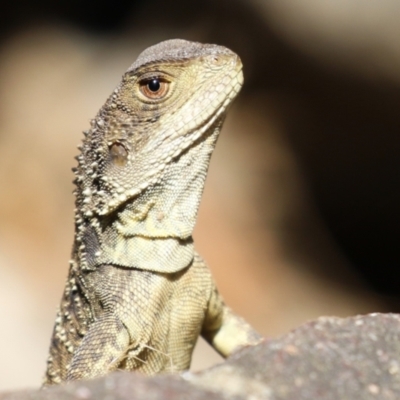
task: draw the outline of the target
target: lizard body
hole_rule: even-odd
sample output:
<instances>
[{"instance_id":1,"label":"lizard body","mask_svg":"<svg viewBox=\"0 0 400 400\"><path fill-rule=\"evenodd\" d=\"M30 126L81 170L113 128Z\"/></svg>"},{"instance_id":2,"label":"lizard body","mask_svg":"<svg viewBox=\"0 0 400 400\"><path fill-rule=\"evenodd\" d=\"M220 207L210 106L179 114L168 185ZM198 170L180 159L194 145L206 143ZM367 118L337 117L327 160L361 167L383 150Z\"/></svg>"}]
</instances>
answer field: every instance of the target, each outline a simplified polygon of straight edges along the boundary
<instances>
[{"instance_id":1,"label":"lizard body","mask_svg":"<svg viewBox=\"0 0 400 400\"><path fill-rule=\"evenodd\" d=\"M123 76L122 81L100 110L85 135L75 171L76 181L75 237L69 273L53 331L45 380L45 384L54 384L69 380L96 377L117 369L136 370L149 374L172 370L184 370L189 368L195 342L200 333L222 356L227 356L241 346L255 343L261 338L244 320L237 316L223 303L206 265L194 250L192 234L211 155L220 131L226 110L239 91L243 82L242 65L237 55L224 47L171 39L146 49Z\"/></svg>"}]
</instances>

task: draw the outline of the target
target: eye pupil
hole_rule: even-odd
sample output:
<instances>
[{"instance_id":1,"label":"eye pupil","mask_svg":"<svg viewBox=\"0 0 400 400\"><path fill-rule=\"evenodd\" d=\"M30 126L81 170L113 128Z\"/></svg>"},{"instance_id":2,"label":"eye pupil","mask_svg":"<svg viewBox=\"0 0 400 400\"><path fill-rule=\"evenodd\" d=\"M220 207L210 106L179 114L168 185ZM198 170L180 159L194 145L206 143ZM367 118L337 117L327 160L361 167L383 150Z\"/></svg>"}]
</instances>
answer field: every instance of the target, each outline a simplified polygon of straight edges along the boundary
<instances>
[{"instance_id":1,"label":"eye pupil","mask_svg":"<svg viewBox=\"0 0 400 400\"><path fill-rule=\"evenodd\" d=\"M155 76L149 79L144 79L139 81L139 89L142 94L148 99L153 100L160 100L164 98L168 92L169 88L169 82L163 78Z\"/></svg>"},{"instance_id":2,"label":"eye pupil","mask_svg":"<svg viewBox=\"0 0 400 400\"><path fill-rule=\"evenodd\" d=\"M156 92L160 90L161 84L160 86L160 81L157 79L153 79L149 81L147 85L149 90L152 92Z\"/></svg>"}]
</instances>

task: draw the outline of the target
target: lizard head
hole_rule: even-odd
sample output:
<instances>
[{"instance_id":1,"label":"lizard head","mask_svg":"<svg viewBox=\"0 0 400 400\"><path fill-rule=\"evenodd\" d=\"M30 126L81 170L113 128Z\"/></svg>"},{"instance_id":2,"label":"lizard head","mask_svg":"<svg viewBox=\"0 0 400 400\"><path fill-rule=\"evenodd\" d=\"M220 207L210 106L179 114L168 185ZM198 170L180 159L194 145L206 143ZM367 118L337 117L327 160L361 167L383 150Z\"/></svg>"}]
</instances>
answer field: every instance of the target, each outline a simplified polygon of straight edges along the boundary
<instances>
[{"instance_id":1,"label":"lizard head","mask_svg":"<svg viewBox=\"0 0 400 400\"><path fill-rule=\"evenodd\" d=\"M106 215L112 212L128 200L137 196L162 178L165 167L179 157L201 139L212 132L219 131L226 110L239 91L243 82L242 65L238 56L225 47L178 40L169 40L146 49L125 73L120 83L92 122L92 128L87 132L82 145L82 152L78 158L79 165L77 169L78 180L77 201L85 216L90 217L94 214Z\"/></svg>"}]
</instances>

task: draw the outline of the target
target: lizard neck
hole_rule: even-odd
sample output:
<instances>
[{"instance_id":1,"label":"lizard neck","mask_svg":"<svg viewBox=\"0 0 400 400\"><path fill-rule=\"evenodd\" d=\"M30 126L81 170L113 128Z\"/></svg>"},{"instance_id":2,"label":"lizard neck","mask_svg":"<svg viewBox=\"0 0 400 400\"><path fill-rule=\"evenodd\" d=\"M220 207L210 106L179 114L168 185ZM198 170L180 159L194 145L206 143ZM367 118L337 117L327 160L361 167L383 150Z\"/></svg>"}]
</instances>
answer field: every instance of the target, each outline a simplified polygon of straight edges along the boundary
<instances>
[{"instance_id":1,"label":"lizard neck","mask_svg":"<svg viewBox=\"0 0 400 400\"><path fill-rule=\"evenodd\" d=\"M200 138L195 144L167 165L158 181L134 199L129 201L109 217L100 217L100 229L95 229L95 224L88 225L84 240L85 248L92 254L86 254L87 266L91 269L103 264L110 264L139 269L170 273L179 271L190 265L194 256L194 251L192 235L208 169L210 158L220 131L223 120L219 120L205 136Z\"/></svg>"},{"instance_id":2,"label":"lizard neck","mask_svg":"<svg viewBox=\"0 0 400 400\"><path fill-rule=\"evenodd\" d=\"M196 222L198 209L203 191L211 155L214 149L222 121L216 124L206 137L202 137L191 147L177 158L172 160L165 168L162 175L158 181L135 199L127 204L122 211L118 213L118 220L114 226L122 237L140 236L154 240L164 238L173 238L184 240L191 237Z\"/></svg>"}]
</instances>

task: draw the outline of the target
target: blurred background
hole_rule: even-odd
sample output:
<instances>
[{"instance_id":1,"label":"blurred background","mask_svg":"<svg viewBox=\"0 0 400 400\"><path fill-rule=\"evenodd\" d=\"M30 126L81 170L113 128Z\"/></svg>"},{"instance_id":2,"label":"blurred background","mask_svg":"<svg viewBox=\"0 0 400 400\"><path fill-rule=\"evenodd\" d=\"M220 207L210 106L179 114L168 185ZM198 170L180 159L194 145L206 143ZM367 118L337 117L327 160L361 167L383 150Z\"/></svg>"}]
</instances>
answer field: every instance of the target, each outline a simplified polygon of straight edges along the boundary
<instances>
[{"instance_id":1,"label":"blurred background","mask_svg":"<svg viewBox=\"0 0 400 400\"><path fill-rule=\"evenodd\" d=\"M144 48L166 39L181 38L225 45L238 53L244 62L245 85L228 117L212 161L195 233L197 248L209 264L219 288L229 305L268 337L278 336L306 321L322 315L348 316L359 313L398 311L400 289L398 244L400 239L399 190L400 166L400 3L396 1L337 0L324 3L318 0L169 0L116 0L104 3L85 0L38 1L16 0L3 7L0 37L0 390L37 386L41 383L56 309L64 286L73 236L73 160L84 129L116 85L124 71ZM198 344L194 358L193 369L205 368L221 359L203 343Z\"/></svg>"}]
</instances>

